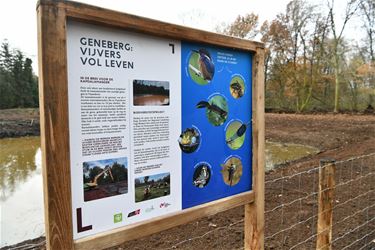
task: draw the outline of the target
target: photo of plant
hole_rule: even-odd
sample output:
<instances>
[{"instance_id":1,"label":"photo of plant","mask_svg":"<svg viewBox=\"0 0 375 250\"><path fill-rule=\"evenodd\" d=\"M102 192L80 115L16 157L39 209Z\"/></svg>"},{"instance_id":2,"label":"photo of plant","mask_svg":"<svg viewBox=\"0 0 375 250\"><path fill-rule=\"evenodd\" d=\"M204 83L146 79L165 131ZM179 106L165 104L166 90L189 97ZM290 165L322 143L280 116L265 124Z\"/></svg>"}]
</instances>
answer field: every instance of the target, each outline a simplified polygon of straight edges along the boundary
<instances>
[{"instance_id":1,"label":"photo of plant","mask_svg":"<svg viewBox=\"0 0 375 250\"><path fill-rule=\"evenodd\" d=\"M196 151L199 146L200 142L200 135L197 129L193 128L188 128L183 131L178 139L179 145L182 151L186 153L191 153L195 151Z\"/></svg>"}]
</instances>

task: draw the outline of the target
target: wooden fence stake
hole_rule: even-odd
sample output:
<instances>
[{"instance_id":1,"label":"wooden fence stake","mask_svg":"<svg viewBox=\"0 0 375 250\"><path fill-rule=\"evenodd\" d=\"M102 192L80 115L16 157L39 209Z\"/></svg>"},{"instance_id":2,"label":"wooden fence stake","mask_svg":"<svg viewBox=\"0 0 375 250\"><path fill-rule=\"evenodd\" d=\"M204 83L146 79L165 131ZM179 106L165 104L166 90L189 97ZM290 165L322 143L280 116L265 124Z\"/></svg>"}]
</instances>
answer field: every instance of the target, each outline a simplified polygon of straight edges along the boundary
<instances>
[{"instance_id":1,"label":"wooden fence stake","mask_svg":"<svg viewBox=\"0 0 375 250\"><path fill-rule=\"evenodd\" d=\"M318 207L317 235L317 240L316 249L323 250L328 250L332 249L332 226L334 197L335 179L335 159L320 159L319 176L319 184Z\"/></svg>"}]
</instances>

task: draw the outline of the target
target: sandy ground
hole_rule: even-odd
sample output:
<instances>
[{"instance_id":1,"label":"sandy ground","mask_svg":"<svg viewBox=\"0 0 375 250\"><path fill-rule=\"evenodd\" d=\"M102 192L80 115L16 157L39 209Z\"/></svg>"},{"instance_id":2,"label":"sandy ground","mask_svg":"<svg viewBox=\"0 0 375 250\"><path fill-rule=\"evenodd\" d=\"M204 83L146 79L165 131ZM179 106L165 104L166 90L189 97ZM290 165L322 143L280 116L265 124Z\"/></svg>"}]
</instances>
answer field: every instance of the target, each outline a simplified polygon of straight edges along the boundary
<instances>
[{"instance_id":1,"label":"sandy ground","mask_svg":"<svg viewBox=\"0 0 375 250\"><path fill-rule=\"evenodd\" d=\"M266 140L285 143L296 143L314 146L320 149L320 153L316 155L307 157L280 167L266 174L266 180L270 180L296 172L308 170L309 168L317 166L321 158L332 157L338 160L344 160L354 156L359 156L375 152L375 115L322 114L314 115L279 114L266 114ZM243 208L239 207L228 211L159 233L126 243L120 246L108 249L239 249L243 248ZM280 204L280 196L283 203L288 203L288 199L292 200L305 192L304 188L309 189L312 184L312 189L316 188L316 177L307 175L303 178L291 179L281 190L279 184L266 184L266 211ZM289 207L282 211L283 215L278 211L266 215L266 237L268 237L286 225L282 218L290 218L289 224L309 216L314 212L316 197L312 197L308 200L303 200L297 208ZM269 239L265 242L265 249L288 249L310 232L315 231L314 222L309 223L285 235L279 235L275 238ZM350 190L340 190L338 194L338 200L344 200L363 191L373 188L374 178L362 183L354 188L350 185ZM349 222L335 228L334 236L348 230L351 224L356 222ZM29 242L24 242L19 245L32 244L42 244L35 245L36 249L44 249L43 238ZM352 169L342 171L337 182L341 182L349 175L353 176ZM361 173L370 171L370 167L375 164L371 162L362 162ZM295 249L314 249L314 239ZM347 242L352 242L359 235L346 239ZM344 216L345 211L337 212L336 216ZM369 197L368 202L375 202L375 197ZM372 209L366 216L375 216ZM342 245L337 245L335 249L341 249ZM359 202L356 206L365 206ZM282 189L284 194L279 195Z\"/></svg>"}]
</instances>

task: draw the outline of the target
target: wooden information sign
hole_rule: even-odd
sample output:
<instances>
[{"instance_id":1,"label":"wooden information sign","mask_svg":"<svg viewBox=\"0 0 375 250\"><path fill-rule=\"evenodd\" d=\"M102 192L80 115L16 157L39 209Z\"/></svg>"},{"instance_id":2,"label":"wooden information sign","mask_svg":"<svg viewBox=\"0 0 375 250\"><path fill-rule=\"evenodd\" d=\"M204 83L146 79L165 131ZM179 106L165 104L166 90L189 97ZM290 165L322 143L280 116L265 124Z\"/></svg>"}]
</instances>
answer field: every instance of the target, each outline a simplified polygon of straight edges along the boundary
<instances>
[{"instance_id":1,"label":"wooden information sign","mask_svg":"<svg viewBox=\"0 0 375 250\"><path fill-rule=\"evenodd\" d=\"M113 246L239 206L245 206L245 249L263 249L264 232L264 49L263 44L171 24L69 1L40 0L38 6L39 82L47 248L52 249L100 249Z\"/></svg>"}]
</instances>

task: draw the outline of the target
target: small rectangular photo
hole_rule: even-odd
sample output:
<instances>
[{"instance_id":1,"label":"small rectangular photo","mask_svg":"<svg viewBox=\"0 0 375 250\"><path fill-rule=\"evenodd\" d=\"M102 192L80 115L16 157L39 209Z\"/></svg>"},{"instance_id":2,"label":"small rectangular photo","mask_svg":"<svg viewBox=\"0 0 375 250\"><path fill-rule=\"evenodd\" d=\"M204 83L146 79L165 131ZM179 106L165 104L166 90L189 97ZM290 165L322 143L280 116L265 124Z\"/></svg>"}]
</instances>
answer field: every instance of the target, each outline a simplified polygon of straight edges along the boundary
<instances>
[{"instance_id":1,"label":"small rectangular photo","mask_svg":"<svg viewBox=\"0 0 375 250\"><path fill-rule=\"evenodd\" d=\"M162 106L169 105L170 101L169 81L139 80L133 80L133 106Z\"/></svg>"},{"instance_id":2,"label":"small rectangular photo","mask_svg":"<svg viewBox=\"0 0 375 250\"><path fill-rule=\"evenodd\" d=\"M140 177L135 179L135 202L139 202L152 199L158 198L164 196L166 196L170 194L170 173L161 173L163 174L159 174L153 175Z\"/></svg>"},{"instance_id":3,"label":"small rectangular photo","mask_svg":"<svg viewBox=\"0 0 375 250\"><path fill-rule=\"evenodd\" d=\"M126 156L122 158L106 159L102 160L83 162L83 180L84 200L85 202L104 198L128 193L128 160Z\"/></svg>"}]
</instances>

